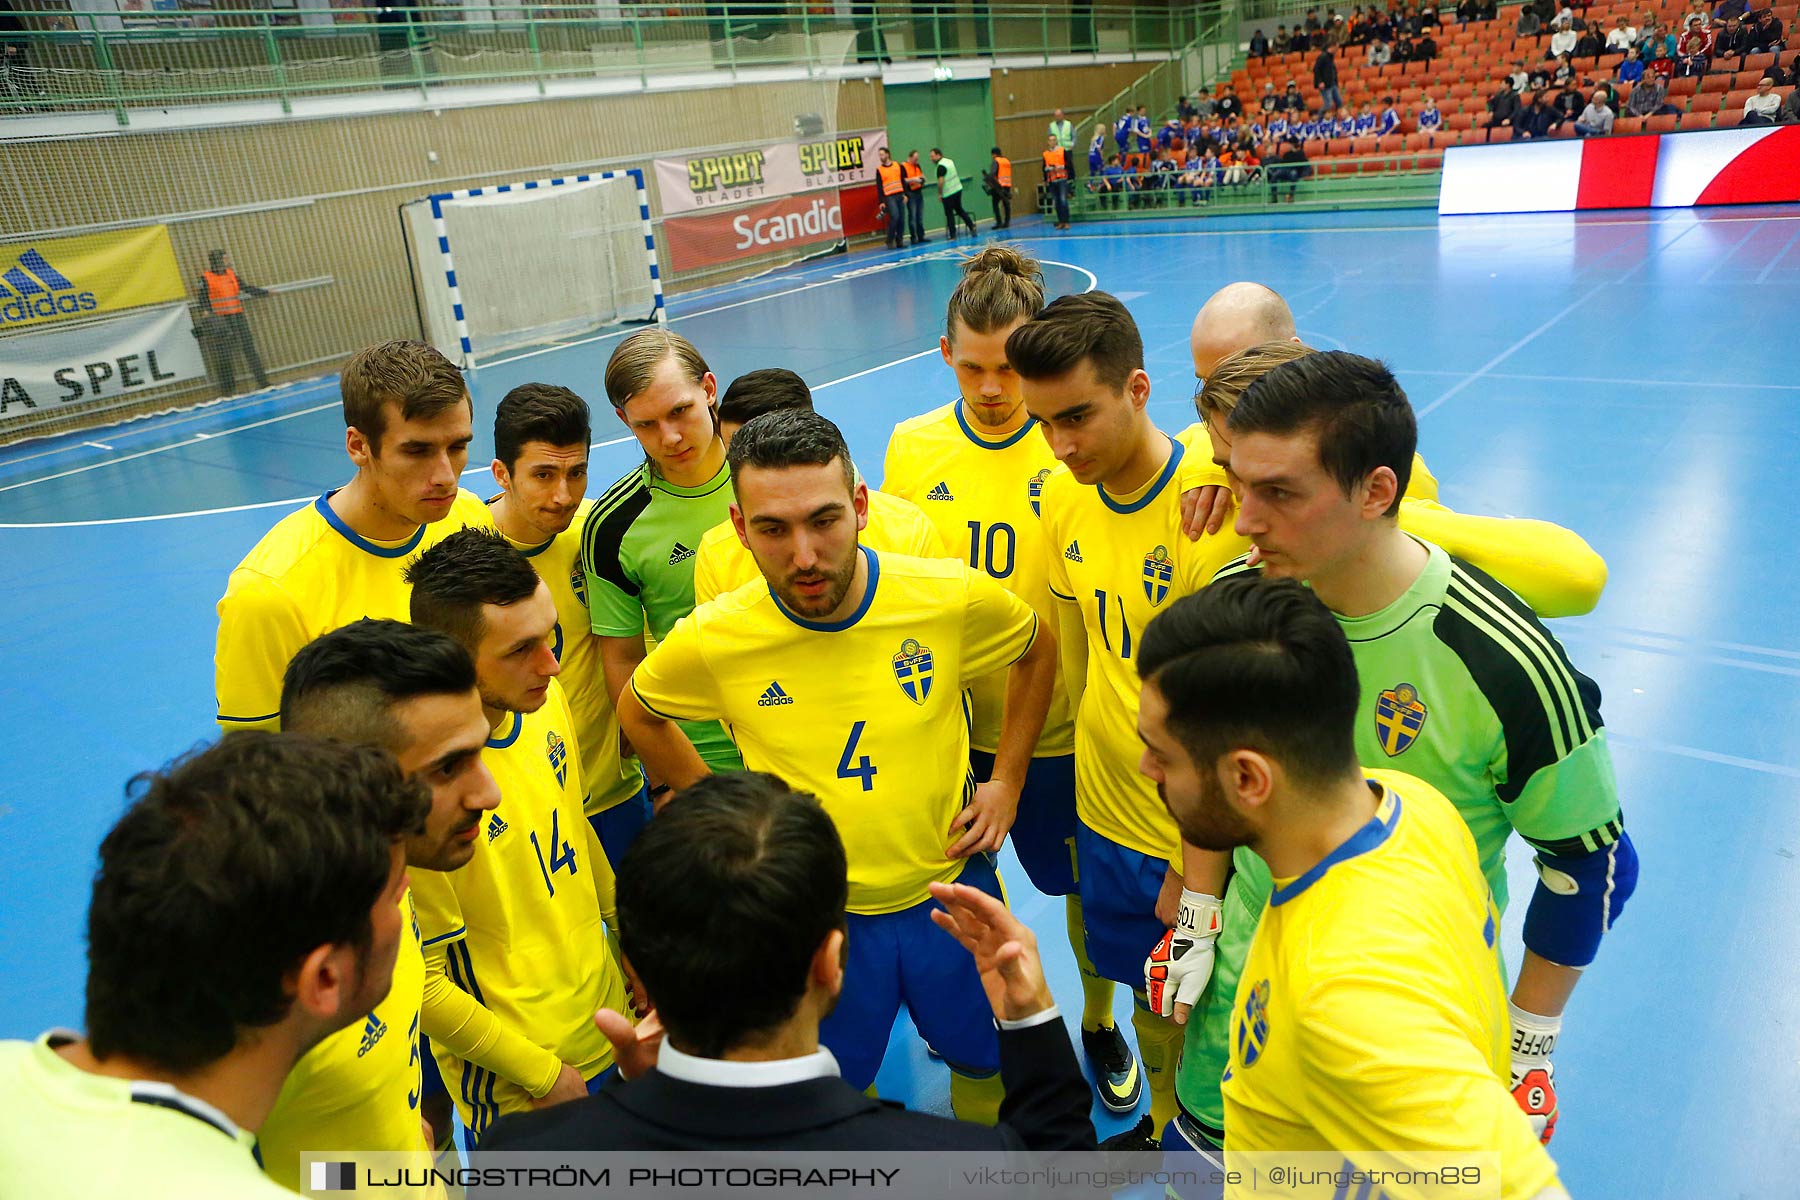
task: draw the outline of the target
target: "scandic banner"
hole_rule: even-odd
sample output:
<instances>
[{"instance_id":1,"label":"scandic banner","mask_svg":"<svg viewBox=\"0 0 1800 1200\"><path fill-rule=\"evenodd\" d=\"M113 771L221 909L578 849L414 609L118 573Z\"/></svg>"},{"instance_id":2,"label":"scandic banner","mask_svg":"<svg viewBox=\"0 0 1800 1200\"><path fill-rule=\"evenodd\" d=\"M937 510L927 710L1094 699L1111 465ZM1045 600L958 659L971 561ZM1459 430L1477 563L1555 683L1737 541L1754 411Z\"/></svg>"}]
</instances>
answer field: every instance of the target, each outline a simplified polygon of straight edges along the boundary
<instances>
[{"instance_id":1,"label":"scandic banner","mask_svg":"<svg viewBox=\"0 0 1800 1200\"><path fill-rule=\"evenodd\" d=\"M673 271L689 271L771 253L784 247L822 244L878 230L878 204L874 184L841 191L832 189L790 196L720 212L708 212L664 220L662 231Z\"/></svg>"},{"instance_id":2,"label":"scandic banner","mask_svg":"<svg viewBox=\"0 0 1800 1200\"><path fill-rule=\"evenodd\" d=\"M167 226L157 225L61 238L42 238L0 247L0 332L183 299L185 295Z\"/></svg>"},{"instance_id":3,"label":"scandic banner","mask_svg":"<svg viewBox=\"0 0 1800 1200\"><path fill-rule=\"evenodd\" d=\"M845 188L874 182L879 150L887 146L887 131L883 129L851 132L804 141L798 140L710 154L655 159L654 167L664 216L671 216L765 200L825 188Z\"/></svg>"}]
</instances>

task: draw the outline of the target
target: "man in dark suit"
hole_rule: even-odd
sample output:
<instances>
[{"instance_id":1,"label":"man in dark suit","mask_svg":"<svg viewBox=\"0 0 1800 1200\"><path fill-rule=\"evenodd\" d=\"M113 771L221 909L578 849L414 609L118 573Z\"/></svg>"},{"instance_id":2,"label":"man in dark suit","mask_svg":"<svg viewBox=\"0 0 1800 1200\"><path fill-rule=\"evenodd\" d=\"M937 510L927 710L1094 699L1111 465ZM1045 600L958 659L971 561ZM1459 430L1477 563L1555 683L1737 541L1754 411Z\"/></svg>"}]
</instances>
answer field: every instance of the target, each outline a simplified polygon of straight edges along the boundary
<instances>
[{"instance_id":1,"label":"man in dark suit","mask_svg":"<svg viewBox=\"0 0 1800 1200\"><path fill-rule=\"evenodd\" d=\"M816 801L767 774L742 772L708 777L689 788L646 828L619 865L616 894L622 948L652 1013L634 1028L624 1015L604 1009L596 1021L612 1043L624 1081L591 1097L497 1121L483 1140L483 1151L854 1150L1054 1150L1095 1148L1089 1090L1042 972L1035 936L1000 903L972 886L933 884L934 920L973 955L999 1027L1001 1074L1007 1092L994 1128L918 1113L870 1098L839 1078L832 1054L819 1045L818 1028L843 987L847 880L844 850L834 825Z\"/></svg>"}]
</instances>

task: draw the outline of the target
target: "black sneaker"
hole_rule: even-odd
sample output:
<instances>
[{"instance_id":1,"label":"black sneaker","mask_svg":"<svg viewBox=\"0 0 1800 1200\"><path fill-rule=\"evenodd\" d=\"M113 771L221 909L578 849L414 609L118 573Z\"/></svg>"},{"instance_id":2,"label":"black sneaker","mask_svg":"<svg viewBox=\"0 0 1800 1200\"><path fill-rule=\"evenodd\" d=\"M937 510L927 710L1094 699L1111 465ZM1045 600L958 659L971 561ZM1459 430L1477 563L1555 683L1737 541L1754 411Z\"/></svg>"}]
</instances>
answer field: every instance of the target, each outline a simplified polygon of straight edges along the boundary
<instances>
[{"instance_id":1,"label":"black sneaker","mask_svg":"<svg viewBox=\"0 0 1800 1200\"><path fill-rule=\"evenodd\" d=\"M1133 1111L1142 1099L1143 1078L1137 1061L1116 1025L1094 1030L1082 1029L1083 1049L1092 1070L1095 1088L1102 1104L1108 1111L1121 1114Z\"/></svg>"},{"instance_id":2,"label":"black sneaker","mask_svg":"<svg viewBox=\"0 0 1800 1200\"><path fill-rule=\"evenodd\" d=\"M1130 1129L1100 1141L1098 1148L1102 1151L1153 1152L1160 1150L1160 1143L1155 1137L1152 1117L1146 1114Z\"/></svg>"}]
</instances>

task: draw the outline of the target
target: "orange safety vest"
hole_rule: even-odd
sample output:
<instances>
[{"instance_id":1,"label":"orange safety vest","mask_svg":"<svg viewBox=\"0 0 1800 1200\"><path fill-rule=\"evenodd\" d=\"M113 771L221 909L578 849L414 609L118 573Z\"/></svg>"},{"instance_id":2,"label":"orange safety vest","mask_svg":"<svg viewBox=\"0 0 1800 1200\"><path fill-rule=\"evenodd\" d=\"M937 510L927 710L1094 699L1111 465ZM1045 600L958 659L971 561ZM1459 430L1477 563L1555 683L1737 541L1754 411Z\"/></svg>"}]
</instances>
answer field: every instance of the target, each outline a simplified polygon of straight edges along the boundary
<instances>
[{"instance_id":1,"label":"orange safety vest","mask_svg":"<svg viewBox=\"0 0 1800 1200\"><path fill-rule=\"evenodd\" d=\"M1009 159L999 156L994 159L997 185L1004 188L1011 188L1013 184L1012 175L1012 167Z\"/></svg>"},{"instance_id":2,"label":"orange safety vest","mask_svg":"<svg viewBox=\"0 0 1800 1200\"><path fill-rule=\"evenodd\" d=\"M1044 162L1045 178L1046 182L1056 182L1065 180L1068 176L1065 151L1059 147L1054 149L1044 151L1042 155Z\"/></svg>"},{"instance_id":3,"label":"orange safety vest","mask_svg":"<svg viewBox=\"0 0 1800 1200\"><path fill-rule=\"evenodd\" d=\"M207 285L210 307L213 314L227 315L243 313L243 303L240 297L240 283L233 269L228 268L224 273L217 274L210 271L202 272Z\"/></svg>"},{"instance_id":4,"label":"orange safety vest","mask_svg":"<svg viewBox=\"0 0 1800 1200\"><path fill-rule=\"evenodd\" d=\"M880 181L881 189L883 196L899 194L903 190L902 177L902 165L897 163L891 163L887 165L878 165L877 171Z\"/></svg>"},{"instance_id":5,"label":"orange safety vest","mask_svg":"<svg viewBox=\"0 0 1800 1200\"><path fill-rule=\"evenodd\" d=\"M910 191L922 191L925 185L925 177L921 165L902 160L901 167L905 180L906 189Z\"/></svg>"}]
</instances>

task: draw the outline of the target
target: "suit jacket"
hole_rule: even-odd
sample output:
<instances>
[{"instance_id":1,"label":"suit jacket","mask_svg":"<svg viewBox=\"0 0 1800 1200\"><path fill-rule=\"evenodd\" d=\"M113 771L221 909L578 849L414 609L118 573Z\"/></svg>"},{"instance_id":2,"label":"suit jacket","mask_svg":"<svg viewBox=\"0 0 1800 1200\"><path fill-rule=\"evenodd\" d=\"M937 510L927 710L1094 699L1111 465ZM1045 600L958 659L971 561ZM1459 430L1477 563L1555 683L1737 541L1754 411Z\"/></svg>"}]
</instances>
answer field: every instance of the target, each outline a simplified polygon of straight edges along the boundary
<instances>
[{"instance_id":1,"label":"suit jacket","mask_svg":"<svg viewBox=\"0 0 1800 1200\"><path fill-rule=\"evenodd\" d=\"M1029 1028L999 1031L1001 1075L1006 1087L999 1125L993 1128L906 1110L899 1104L872 1099L836 1076L760 1088L718 1087L677 1080L653 1070L636 1079L606 1088L595 1095L535 1112L510 1115L496 1122L481 1141L480 1150L545 1152L717 1150L930 1151L1082 1150L1095 1148L1090 1089L1079 1068L1064 1022L1055 1019Z\"/></svg>"}]
</instances>

